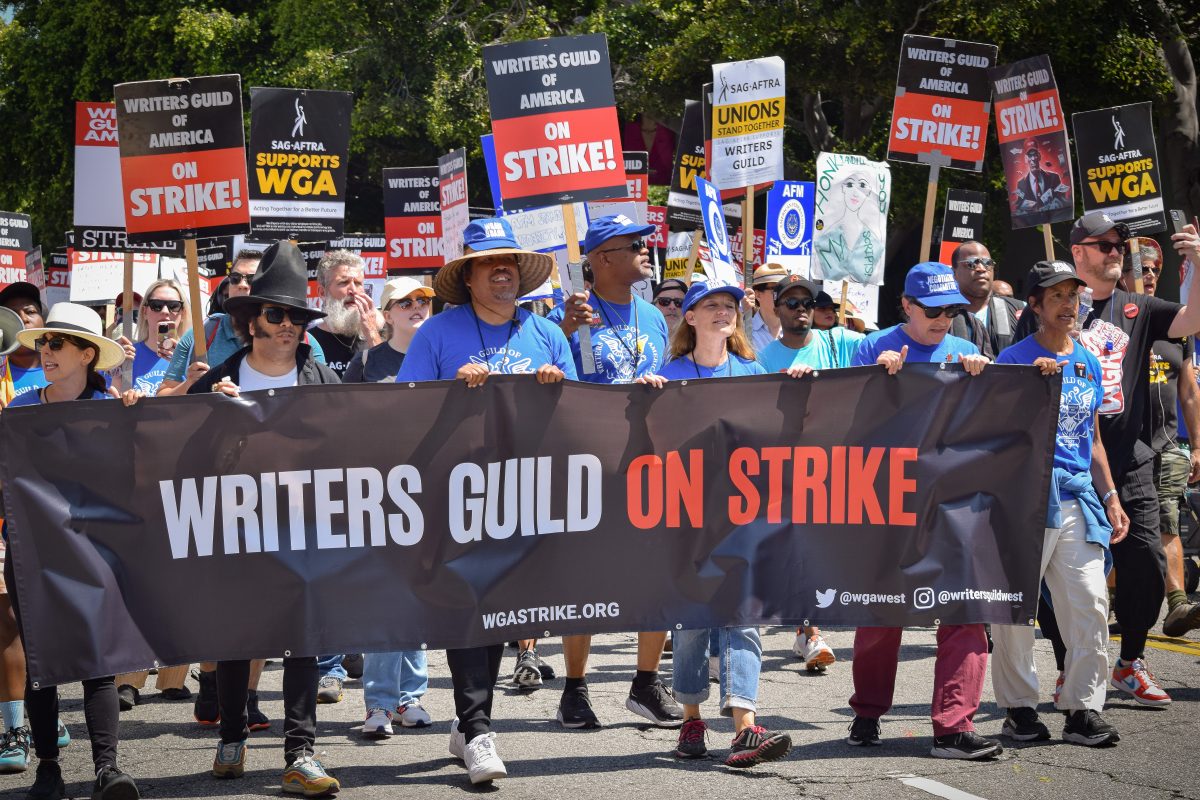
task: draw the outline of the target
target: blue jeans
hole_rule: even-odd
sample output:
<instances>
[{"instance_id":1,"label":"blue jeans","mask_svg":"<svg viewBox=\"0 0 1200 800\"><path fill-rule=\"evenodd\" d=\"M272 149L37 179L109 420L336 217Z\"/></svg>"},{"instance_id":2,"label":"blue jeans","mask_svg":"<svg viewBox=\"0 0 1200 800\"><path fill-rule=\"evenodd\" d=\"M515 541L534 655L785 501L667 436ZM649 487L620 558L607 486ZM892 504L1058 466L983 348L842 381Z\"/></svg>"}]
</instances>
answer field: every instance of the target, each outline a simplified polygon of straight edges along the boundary
<instances>
[{"instance_id":1,"label":"blue jeans","mask_svg":"<svg viewBox=\"0 0 1200 800\"><path fill-rule=\"evenodd\" d=\"M733 707L755 711L761 667L761 641L757 628L752 627L729 627L719 629L720 680L719 685L722 702L720 714L731 717ZM708 657L710 644L710 631L705 629L674 632L674 655L673 689L676 700L681 704L698 705L709 697Z\"/></svg>"},{"instance_id":2,"label":"blue jeans","mask_svg":"<svg viewBox=\"0 0 1200 800\"><path fill-rule=\"evenodd\" d=\"M318 657L318 674L320 679L329 676L335 677L344 682L348 677L347 673L341 663L344 656L340 654L335 655L326 655Z\"/></svg>"},{"instance_id":3,"label":"blue jeans","mask_svg":"<svg viewBox=\"0 0 1200 800\"><path fill-rule=\"evenodd\" d=\"M392 712L421 698L428 688L427 655L423 649L397 652L365 654L363 672L364 700L367 710L379 708Z\"/></svg>"}]
</instances>

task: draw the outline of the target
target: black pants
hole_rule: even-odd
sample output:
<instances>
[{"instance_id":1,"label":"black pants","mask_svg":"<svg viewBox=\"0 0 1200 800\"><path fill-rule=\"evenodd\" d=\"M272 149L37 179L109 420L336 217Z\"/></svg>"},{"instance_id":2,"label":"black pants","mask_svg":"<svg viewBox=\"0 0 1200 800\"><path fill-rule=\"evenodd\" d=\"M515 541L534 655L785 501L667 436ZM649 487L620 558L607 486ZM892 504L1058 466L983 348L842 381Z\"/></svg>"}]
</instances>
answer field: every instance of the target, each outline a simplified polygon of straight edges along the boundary
<instances>
[{"instance_id":1,"label":"black pants","mask_svg":"<svg viewBox=\"0 0 1200 800\"><path fill-rule=\"evenodd\" d=\"M283 696L285 724L285 762L290 765L297 757L314 752L316 733L316 711L318 687L317 657L285 658L283 662ZM249 689L250 661L219 661L216 672L220 720L220 737L222 743L245 741L249 735L246 707Z\"/></svg>"},{"instance_id":2,"label":"black pants","mask_svg":"<svg viewBox=\"0 0 1200 800\"><path fill-rule=\"evenodd\" d=\"M94 765L97 772L104 766L115 766L117 762L119 706L114 676L83 680L84 713L91 745ZM59 757L57 724L59 713L57 688L53 686L34 689L27 674L25 693L26 713L36 754L41 759L51 760ZM14 614L24 643L24 636L11 556L5 561L4 576Z\"/></svg>"},{"instance_id":3,"label":"black pants","mask_svg":"<svg viewBox=\"0 0 1200 800\"><path fill-rule=\"evenodd\" d=\"M456 714L459 721L458 728L468 742L490 731L494 687L498 677L504 649L503 643L492 646L447 650L447 663L451 673Z\"/></svg>"}]
</instances>

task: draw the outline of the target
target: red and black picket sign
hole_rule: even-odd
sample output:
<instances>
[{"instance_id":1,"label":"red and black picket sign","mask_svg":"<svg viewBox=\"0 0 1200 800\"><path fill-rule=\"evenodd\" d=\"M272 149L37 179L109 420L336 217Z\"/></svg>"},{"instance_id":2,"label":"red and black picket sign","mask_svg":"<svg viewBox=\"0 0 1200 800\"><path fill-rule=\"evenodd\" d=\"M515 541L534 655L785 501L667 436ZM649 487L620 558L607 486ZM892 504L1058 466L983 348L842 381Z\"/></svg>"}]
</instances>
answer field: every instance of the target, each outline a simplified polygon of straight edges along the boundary
<instances>
[{"instance_id":1,"label":"red and black picket sign","mask_svg":"<svg viewBox=\"0 0 1200 800\"><path fill-rule=\"evenodd\" d=\"M387 240L386 269L408 273L434 273L444 264L438 165L423 167L385 168L383 172L384 190L384 232Z\"/></svg>"}]
</instances>

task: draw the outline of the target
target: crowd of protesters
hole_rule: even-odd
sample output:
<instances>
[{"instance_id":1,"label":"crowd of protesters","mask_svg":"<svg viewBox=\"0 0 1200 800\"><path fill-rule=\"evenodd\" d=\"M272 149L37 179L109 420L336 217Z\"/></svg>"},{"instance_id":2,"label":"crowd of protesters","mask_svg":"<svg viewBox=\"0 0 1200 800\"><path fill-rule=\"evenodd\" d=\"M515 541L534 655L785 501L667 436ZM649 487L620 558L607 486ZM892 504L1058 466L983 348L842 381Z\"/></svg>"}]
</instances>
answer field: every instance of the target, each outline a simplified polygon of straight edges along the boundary
<instances>
[{"instance_id":1,"label":"crowd of protesters","mask_svg":"<svg viewBox=\"0 0 1200 800\"><path fill-rule=\"evenodd\" d=\"M157 280L135 299L139 314L134 340L108 337L93 309L65 302L46 310L36 287L20 282L0 291L0 401L5 407L112 398L132 407L144 396L245 392L347 382L462 381L477 389L493 374L528 374L540 384L577 381L662 387L673 380L780 374L799 380L823 370L876 365L895 375L909 362L955 362L971 377L1002 364L1030 364L1063 378L1042 560L1041 629L1052 642L1059 672L1052 698L1064 717L1063 740L1085 746L1113 745L1121 736L1102 715L1106 691L1115 689L1150 707L1172 702L1145 659L1146 639L1167 600L1164 632L1176 637L1200 626L1200 610L1185 594L1178 503L1188 483L1200 477L1200 457L1185 444L1200 432L1200 398L1193 363L1192 335L1200 331L1200 281L1193 282L1184 306L1154 296L1165 255L1151 239L1142 243L1144 294L1132 292L1128 228L1095 211L1075 221L1070 238L1072 261L1042 261L1028 270L1020 300L1006 295L987 246L971 241L955 249L950 265L922 262L907 272L901 301L904 323L876 331L808 280L772 263L755 270L747 288L705 281L664 280L647 302L632 287L653 277L644 238L653 230L618 214L591 221L583 246L590 270L589 287L566 296L543 316L519 301L549 278L553 257L521 249L503 217L472 221L464 232L464 254L439 270L430 287L410 277L388 280L377 308L364 289L364 262L346 250L327 253L317 270L321 310L307 303L305 259L290 241L238 254L204 321L205 361L196 360L186 292L174 281ZM706 758L708 725L700 709L716 682L720 715L732 717L734 735L724 763L740 769L787 756L792 740L755 720L763 648L757 627L641 633L625 707L655 726L679 729L676 758ZM424 651L286 657L283 661L283 791L311 797L335 794L340 784L315 757L318 704L341 702L343 681L360 676L365 690L363 737L377 739L433 722L420 703L430 684ZM974 730L991 652L994 695L1006 715L999 735L1020 742L1053 736L1035 710L1041 697L1029 626L938 625L931 708L934 758L992 759L1003 746ZM24 773L36 755L36 776L27 797L43 800L67 796L58 759L71 736L58 717L57 689L33 687L25 675L20 606L10 562L0 590L0 773ZM191 664L159 668L156 686L166 700L191 702L196 724L218 729L212 775L233 780L245 774L249 733L271 727L256 694L263 661L199 663L195 696L185 685ZM447 651L455 711L448 748L477 784L507 776L492 724L492 708L505 642ZM898 672L901 628L859 627L854 639L851 747L880 746ZM96 773L92 796L114 800L139 797L135 781L117 767L119 713L139 704L147 672L83 681L84 710ZM588 691L589 635L563 638L565 676L556 721L567 728L600 728ZM519 642L512 683L521 690L536 690L556 675L528 640ZM816 626L798 628L793 650L809 670L826 670L837 660ZM1171 238L1176 255L1200 266L1200 237L1191 226ZM1109 665L1110 610L1122 634L1118 658ZM665 648L674 654L670 687L659 675ZM1080 312L1085 289L1093 306Z\"/></svg>"}]
</instances>

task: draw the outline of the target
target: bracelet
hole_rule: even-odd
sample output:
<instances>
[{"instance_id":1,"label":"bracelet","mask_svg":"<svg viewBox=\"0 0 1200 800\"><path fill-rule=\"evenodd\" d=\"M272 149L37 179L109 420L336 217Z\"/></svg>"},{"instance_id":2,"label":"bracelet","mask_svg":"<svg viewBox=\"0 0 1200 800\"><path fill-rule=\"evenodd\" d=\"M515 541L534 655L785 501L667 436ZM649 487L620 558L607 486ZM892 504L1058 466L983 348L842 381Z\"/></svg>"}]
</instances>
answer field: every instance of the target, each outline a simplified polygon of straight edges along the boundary
<instances>
[{"instance_id":1,"label":"bracelet","mask_svg":"<svg viewBox=\"0 0 1200 800\"><path fill-rule=\"evenodd\" d=\"M1104 494L1102 498L1102 504L1107 504L1107 500L1118 493L1115 487Z\"/></svg>"}]
</instances>

